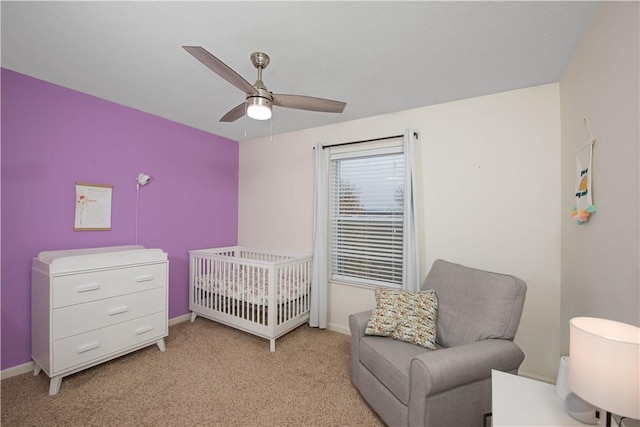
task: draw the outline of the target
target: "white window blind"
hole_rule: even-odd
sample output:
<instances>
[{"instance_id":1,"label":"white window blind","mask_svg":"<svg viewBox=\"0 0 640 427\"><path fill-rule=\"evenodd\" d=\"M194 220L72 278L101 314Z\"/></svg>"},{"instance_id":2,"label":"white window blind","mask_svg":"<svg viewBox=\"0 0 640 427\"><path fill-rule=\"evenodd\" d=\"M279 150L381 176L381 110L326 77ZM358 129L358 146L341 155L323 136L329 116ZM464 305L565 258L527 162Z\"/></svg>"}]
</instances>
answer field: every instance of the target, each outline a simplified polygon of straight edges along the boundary
<instances>
[{"instance_id":1,"label":"white window blind","mask_svg":"<svg viewBox=\"0 0 640 427\"><path fill-rule=\"evenodd\" d=\"M374 285L402 287L403 261L404 187L405 183L404 156L401 145L382 149L352 152L332 155L330 177L330 195L331 257L332 279Z\"/></svg>"}]
</instances>

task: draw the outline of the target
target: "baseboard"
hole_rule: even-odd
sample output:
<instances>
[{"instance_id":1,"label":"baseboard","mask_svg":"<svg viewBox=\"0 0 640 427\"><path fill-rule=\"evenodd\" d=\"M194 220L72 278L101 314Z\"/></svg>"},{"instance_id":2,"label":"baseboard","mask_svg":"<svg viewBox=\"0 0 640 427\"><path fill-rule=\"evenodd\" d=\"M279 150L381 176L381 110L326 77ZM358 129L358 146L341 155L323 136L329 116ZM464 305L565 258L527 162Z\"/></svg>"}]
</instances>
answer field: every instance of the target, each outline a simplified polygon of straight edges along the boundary
<instances>
[{"instance_id":1,"label":"baseboard","mask_svg":"<svg viewBox=\"0 0 640 427\"><path fill-rule=\"evenodd\" d=\"M176 324L190 320L191 316L191 313L189 313L169 319L169 321L168 325L171 326L175 325Z\"/></svg>"},{"instance_id":2,"label":"baseboard","mask_svg":"<svg viewBox=\"0 0 640 427\"><path fill-rule=\"evenodd\" d=\"M348 327L344 327L344 326L331 323L328 323L327 327L329 330L337 332L348 335L351 335L350 330Z\"/></svg>"},{"instance_id":3,"label":"baseboard","mask_svg":"<svg viewBox=\"0 0 640 427\"><path fill-rule=\"evenodd\" d=\"M0 380L2 380L26 373L33 372L35 366L33 361L26 363L8 368L0 371ZM172 326L179 323L190 320L191 316L191 312L186 314L169 319L168 325Z\"/></svg>"},{"instance_id":4,"label":"baseboard","mask_svg":"<svg viewBox=\"0 0 640 427\"><path fill-rule=\"evenodd\" d=\"M0 379L3 380L9 378L29 372L33 372L35 365L33 361L5 369L0 372Z\"/></svg>"}]
</instances>

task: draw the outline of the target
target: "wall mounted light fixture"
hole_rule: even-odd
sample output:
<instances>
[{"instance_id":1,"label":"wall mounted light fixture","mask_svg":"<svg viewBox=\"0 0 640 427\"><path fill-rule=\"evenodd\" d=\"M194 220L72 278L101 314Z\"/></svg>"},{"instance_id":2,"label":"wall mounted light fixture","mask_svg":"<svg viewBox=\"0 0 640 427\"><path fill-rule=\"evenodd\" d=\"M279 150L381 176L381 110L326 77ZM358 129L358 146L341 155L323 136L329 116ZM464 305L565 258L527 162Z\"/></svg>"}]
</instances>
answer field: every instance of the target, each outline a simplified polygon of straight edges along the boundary
<instances>
[{"instance_id":1,"label":"wall mounted light fixture","mask_svg":"<svg viewBox=\"0 0 640 427\"><path fill-rule=\"evenodd\" d=\"M139 190L141 186L145 186L149 183L151 179L150 175L144 173L140 173L136 180L137 184L136 185L136 215L135 222L136 220L135 237L135 244L138 245L139 231Z\"/></svg>"},{"instance_id":2,"label":"wall mounted light fixture","mask_svg":"<svg viewBox=\"0 0 640 427\"><path fill-rule=\"evenodd\" d=\"M138 190L140 186L143 186L147 184L151 180L151 176L148 175L144 173L140 173L137 178L137 188Z\"/></svg>"}]
</instances>

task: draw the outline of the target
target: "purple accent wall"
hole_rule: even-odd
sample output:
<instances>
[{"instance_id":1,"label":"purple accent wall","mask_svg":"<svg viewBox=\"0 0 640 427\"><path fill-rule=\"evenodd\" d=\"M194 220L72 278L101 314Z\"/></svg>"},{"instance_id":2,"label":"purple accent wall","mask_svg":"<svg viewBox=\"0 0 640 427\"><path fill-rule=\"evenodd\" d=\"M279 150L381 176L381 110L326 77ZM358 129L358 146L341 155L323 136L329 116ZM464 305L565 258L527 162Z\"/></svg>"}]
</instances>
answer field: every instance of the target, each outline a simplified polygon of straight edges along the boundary
<instances>
[{"instance_id":1,"label":"purple accent wall","mask_svg":"<svg viewBox=\"0 0 640 427\"><path fill-rule=\"evenodd\" d=\"M39 251L135 244L136 177L141 171L151 175L153 180L139 191L139 245L165 249L170 259L169 318L188 313L188 250L237 244L238 168L238 143L234 141L14 72L1 69L1 168L1 369L30 362L30 263ZM75 185L79 181L113 185L112 208L112 231L74 232Z\"/></svg>"}]
</instances>

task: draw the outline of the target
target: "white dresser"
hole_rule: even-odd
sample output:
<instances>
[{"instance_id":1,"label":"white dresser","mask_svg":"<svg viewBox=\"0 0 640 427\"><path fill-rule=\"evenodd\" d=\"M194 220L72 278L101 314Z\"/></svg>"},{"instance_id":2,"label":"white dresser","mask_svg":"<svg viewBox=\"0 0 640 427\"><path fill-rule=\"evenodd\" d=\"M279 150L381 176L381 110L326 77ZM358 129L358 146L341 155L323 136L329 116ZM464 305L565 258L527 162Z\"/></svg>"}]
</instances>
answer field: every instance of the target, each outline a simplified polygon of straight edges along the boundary
<instances>
[{"instance_id":1,"label":"white dresser","mask_svg":"<svg viewBox=\"0 0 640 427\"><path fill-rule=\"evenodd\" d=\"M164 337L168 335L168 256L160 249L147 249L142 246L132 245L100 248L42 252L33 260L31 280L32 356L35 363L34 376L42 370L51 378L49 395L57 394L63 377L152 344L157 344L160 350L164 352Z\"/></svg>"}]
</instances>

